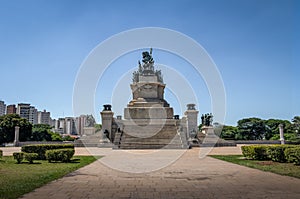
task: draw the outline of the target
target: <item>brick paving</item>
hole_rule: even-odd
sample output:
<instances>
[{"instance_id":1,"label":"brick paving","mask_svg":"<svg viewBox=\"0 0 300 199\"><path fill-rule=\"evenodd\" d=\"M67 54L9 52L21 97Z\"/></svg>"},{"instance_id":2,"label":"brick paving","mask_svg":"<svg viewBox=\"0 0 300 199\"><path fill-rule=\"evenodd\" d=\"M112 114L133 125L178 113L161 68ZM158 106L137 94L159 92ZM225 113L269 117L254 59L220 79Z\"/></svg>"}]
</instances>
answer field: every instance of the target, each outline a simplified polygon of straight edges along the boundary
<instances>
[{"instance_id":1,"label":"brick paving","mask_svg":"<svg viewBox=\"0 0 300 199\"><path fill-rule=\"evenodd\" d=\"M45 198L49 199L72 198L127 198L227 198L300 198L300 179L278 175L249 168L225 162L209 157L199 158L199 148L194 148L186 152L176 161L171 165L161 169L152 172L142 173L131 173L119 171L106 166L99 161L95 162L31 192L20 198L27 199L38 199ZM122 153L108 149L96 149L103 155L109 156L113 159L122 159L125 165L126 154L133 154L136 152ZM237 147L214 148L211 154L239 154L241 148ZM76 148L76 155L88 155L88 151L83 148ZM168 153L176 153L176 150L169 150ZM140 151L136 153L149 153Z\"/></svg>"}]
</instances>

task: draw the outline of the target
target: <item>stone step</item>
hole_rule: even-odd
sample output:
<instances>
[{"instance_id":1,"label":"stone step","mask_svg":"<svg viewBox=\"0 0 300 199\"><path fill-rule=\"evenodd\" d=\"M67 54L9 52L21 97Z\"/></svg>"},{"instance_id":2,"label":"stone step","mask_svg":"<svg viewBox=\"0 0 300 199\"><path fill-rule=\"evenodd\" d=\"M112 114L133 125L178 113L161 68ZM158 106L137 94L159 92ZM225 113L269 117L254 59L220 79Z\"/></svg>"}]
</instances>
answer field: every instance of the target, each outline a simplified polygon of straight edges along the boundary
<instances>
[{"instance_id":1,"label":"stone step","mask_svg":"<svg viewBox=\"0 0 300 199\"><path fill-rule=\"evenodd\" d=\"M132 132L141 133L154 132L158 132L163 130L164 131L171 131L176 130L178 129L174 126L168 126L170 127L166 126L165 127L163 126L158 126L154 125L152 126L148 125L150 126L144 126L146 127L140 126L125 126L123 130L125 132Z\"/></svg>"},{"instance_id":2,"label":"stone step","mask_svg":"<svg viewBox=\"0 0 300 199\"><path fill-rule=\"evenodd\" d=\"M127 134L125 134L121 139L124 141L125 136L124 138L125 135L126 137L126 140L130 140L132 141L137 140L135 141L141 142L149 140L181 140L180 137L181 139L180 135L176 134L173 135L169 137L161 136L162 137L154 136L145 138L141 137L137 137L131 136Z\"/></svg>"},{"instance_id":3,"label":"stone step","mask_svg":"<svg viewBox=\"0 0 300 199\"><path fill-rule=\"evenodd\" d=\"M176 144L172 144L166 145L160 144L146 145L143 144L139 145L135 145L134 147L130 145L121 145L119 149L187 149L187 146L180 145Z\"/></svg>"},{"instance_id":4,"label":"stone step","mask_svg":"<svg viewBox=\"0 0 300 199\"><path fill-rule=\"evenodd\" d=\"M126 137L129 138L144 139L172 139L177 136L179 135L176 134L156 134L152 136L152 134L150 135L143 135L135 136L128 134L126 134Z\"/></svg>"},{"instance_id":5,"label":"stone step","mask_svg":"<svg viewBox=\"0 0 300 199\"><path fill-rule=\"evenodd\" d=\"M121 142L123 146L124 145L129 145L133 146L138 145L151 145L160 144L167 145L171 143L174 144L181 145L182 143L182 142L178 140L179 141L173 141L173 142L169 140L157 140L155 141L146 141L142 143L140 142L135 141L131 141Z\"/></svg>"},{"instance_id":6,"label":"stone step","mask_svg":"<svg viewBox=\"0 0 300 199\"><path fill-rule=\"evenodd\" d=\"M134 120L134 123L131 121L125 121L123 124L123 134L116 134L115 141L115 148L128 149L150 149L171 148L187 148L187 142L184 132L178 133L178 125L176 120L172 119L162 120L156 119L152 120L142 119Z\"/></svg>"},{"instance_id":7,"label":"stone step","mask_svg":"<svg viewBox=\"0 0 300 199\"><path fill-rule=\"evenodd\" d=\"M137 119L133 120L123 120L122 122L124 126L134 126L132 127L139 126L148 126L148 125L154 128L156 126L174 126L179 121L172 119Z\"/></svg>"},{"instance_id":8,"label":"stone step","mask_svg":"<svg viewBox=\"0 0 300 199\"><path fill-rule=\"evenodd\" d=\"M188 142L182 142L180 135L173 131L172 134L165 136L163 132L158 135L162 137L160 137L152 136L154 137L146 138L134 137L129 135L126 133L124 133L121 139L121 143L119 146L119 144L114 148L127 149L155 149L168 148L173 149L171 148L178 149L184 149L188 148L187 143ZM169 136L172 135L171 137Z\"/></svg>"}]
</instances>

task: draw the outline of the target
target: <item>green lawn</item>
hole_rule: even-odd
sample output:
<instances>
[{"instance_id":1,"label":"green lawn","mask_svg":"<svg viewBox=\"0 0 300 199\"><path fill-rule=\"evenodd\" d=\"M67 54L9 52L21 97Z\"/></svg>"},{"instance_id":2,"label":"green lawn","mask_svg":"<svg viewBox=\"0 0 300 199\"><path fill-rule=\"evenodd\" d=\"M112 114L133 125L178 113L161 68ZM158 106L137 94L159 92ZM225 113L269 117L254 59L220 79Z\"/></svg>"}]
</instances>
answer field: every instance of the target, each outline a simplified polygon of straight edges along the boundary
<instances>
[{"instance_id":1,"label":"green lawn","mask_svg":"<svg viewBox=\"0 0 300 199\"><path fill-rule=\"evenodd\" d=\"M270 161L246 160L242 155L211 155L211 157L229 162L257 169L264 171L270 172L282 175L285 175L293 177L300 178L300 166L295 165L291 163L281 163Z\"/></svg>"},{"instance_id":2,"label":"green lawn","mask_svg":"<svg viewBox=\"0 0 300 199\"><path fill-rule=\"evenodd\" d=\"M16 164L16 162L12 156L4 156L0 161L0 199L17 198L24 194L29 192L43 185L56 179L60 178L69 173L78 169L79 168L89 164L96 160L94 156L75 156L70 163L48 163L48 161L34 161L34 164L29 164L24 161L24 162L20 164Z\"/></svg>"}]
</instances>

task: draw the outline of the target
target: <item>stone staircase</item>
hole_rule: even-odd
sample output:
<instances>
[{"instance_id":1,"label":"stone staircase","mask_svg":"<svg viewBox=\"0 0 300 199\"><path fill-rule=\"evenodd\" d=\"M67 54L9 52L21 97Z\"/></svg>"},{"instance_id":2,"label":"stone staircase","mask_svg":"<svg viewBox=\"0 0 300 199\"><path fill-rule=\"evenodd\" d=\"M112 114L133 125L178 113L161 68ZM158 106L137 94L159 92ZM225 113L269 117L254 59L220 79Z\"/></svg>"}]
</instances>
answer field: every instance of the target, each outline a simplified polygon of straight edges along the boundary
<instances>
[{"instance_id":1,"label":"stone staircase","mask_svg":"<svg viewBox=\"0 0 300 199\"><path fill-rule=\"evenodd\" d=\"M142 125L125 124L122 132L116 134L114 142L114 148L117 149L163 149L161 148L168 149L184 149L188 148L186 137L183 132L178 131L175 121L170 120L163 124L156 123L152 124L148 124L144 126Z\"/></svg>"},{"instance_id":2,"label":"stone staircase","mask_svg":"<svg viewBox=\"0 0 300 199\"><path fill-rule=\"evenodd\" d=\"M103 143L101 142L103 135L102 137L102 132L98 132L93 135L82 136L81 138L75 141L75 146L78 147L112 147L112 145L109 141L105 143Z\"/></svg>"}]
</instances>

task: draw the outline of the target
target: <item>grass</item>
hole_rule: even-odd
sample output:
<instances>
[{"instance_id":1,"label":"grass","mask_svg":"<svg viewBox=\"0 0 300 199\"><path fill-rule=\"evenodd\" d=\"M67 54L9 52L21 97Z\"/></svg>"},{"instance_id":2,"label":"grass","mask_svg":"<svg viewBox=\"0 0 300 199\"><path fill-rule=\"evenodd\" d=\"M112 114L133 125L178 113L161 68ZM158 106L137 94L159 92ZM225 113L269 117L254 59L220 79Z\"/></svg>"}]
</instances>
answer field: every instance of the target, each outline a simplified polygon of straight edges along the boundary
<instances>
[{"instance_id":1,"label":"grass","mask_svg":"<svg viewBox=\"0 0 300 199\"><path fill-rule=\"evenodd\" d=\"M258 169L264 171L270 172L282 175L291 176L291 177L300 178L300 166L295 165L292 163L282 163L270 161L246 160L242 155L211 155L211 157L225 161L245 166L252 168Z\"/></svg>"},{"instance_id":2,"label":"grass","mask_svg":"<svg viewBox=\"0 0 300 199\"><path fill-rule=\"evenodd\" d=\"M75 156L70 163L50 163L47 161L40 161L38 160L34 161L34 164L28 164L26 161L20 164L16 164L16 160L14 160L12 156L4 156L0 161L0 199L10 199L17 198L21 196L26 193L30 192L39 187L43 185L56 179L60 178L69 173L78 169L79 168L89 164L96 160L96 158L92 156Z\"/></svg>"}]
</instances>

